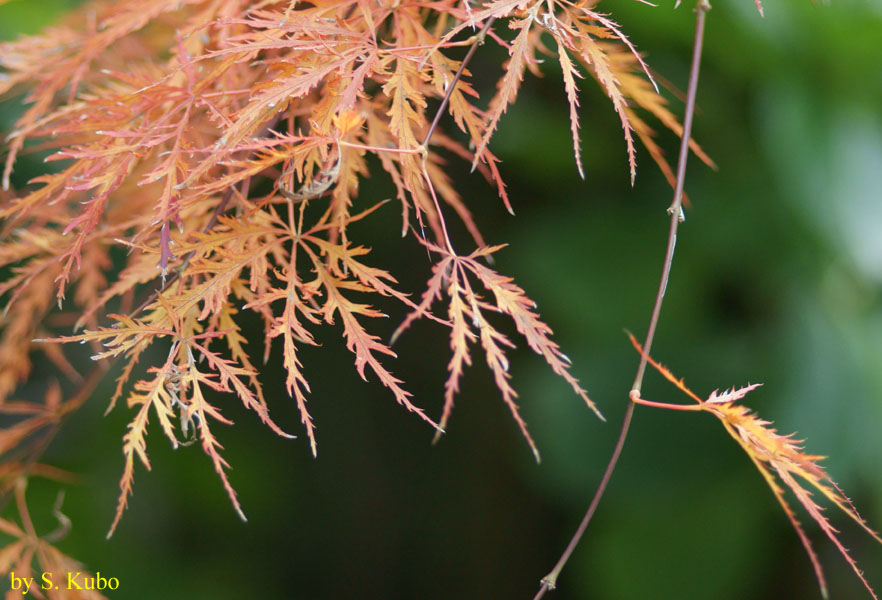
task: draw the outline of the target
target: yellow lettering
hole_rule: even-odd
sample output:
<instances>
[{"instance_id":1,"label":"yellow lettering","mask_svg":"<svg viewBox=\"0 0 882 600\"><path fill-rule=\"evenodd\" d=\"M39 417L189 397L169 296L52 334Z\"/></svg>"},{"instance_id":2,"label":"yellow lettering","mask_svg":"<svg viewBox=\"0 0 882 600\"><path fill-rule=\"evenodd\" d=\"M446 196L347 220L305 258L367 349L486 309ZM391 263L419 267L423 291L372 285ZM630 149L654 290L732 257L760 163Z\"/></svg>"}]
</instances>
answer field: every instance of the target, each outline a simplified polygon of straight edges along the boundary
<instances>
[{"instance_id":1,"label":"yellow lettering","mask_svg":"<svg viewBox=\"0 0 882 600\"><path fill-rule=\"evenodd\" d=\"M68 571L67 582L67 590L73 589L82 590L82 588L77 581L81 574L82 573L78 572L74 575L74 574Z\"/></svg>"}]
</instances>

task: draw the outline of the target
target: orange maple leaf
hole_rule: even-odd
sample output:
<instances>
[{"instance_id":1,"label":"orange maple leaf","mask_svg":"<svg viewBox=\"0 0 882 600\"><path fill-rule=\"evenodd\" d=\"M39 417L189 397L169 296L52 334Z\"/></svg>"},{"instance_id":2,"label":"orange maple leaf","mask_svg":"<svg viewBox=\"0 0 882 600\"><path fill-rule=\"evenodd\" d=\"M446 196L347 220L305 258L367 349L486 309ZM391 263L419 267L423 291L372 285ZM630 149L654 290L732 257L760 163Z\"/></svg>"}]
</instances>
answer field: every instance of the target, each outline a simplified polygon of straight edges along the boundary
<instances>
[{"instance_id":1,"label":"orange maple leaf","mask_svg":"<svg viewBox=\"0 0 882 600\"><path fill-rule=\"evenodd\" d=\"M828 588L818 556L785 496L779 480L790 490L821 529L834 544L874 599L878 597L837 535L838 531L823 513L823 508L812 499L812 489L824 496L882 545L882 537L869 526L839 487L818 463L825 457L805 453L800 441L794 439L792 435L782 436L770 424L737 402L762 384L753 384L720 392L715 389L704 401L684 384L683 379L677 379L669 369L647 356L648 362L669 381L695 401L696 405L683 405L663 403L643 399L638 390L632 390L630 397L636 404L679 410L708 412L718 418L726 430L748 455L766 481L797 533L812 563L823 597L828 599ZM642 354L643 350L636 338L629 333L632 344Z\"/></svg>"}]
</instances>

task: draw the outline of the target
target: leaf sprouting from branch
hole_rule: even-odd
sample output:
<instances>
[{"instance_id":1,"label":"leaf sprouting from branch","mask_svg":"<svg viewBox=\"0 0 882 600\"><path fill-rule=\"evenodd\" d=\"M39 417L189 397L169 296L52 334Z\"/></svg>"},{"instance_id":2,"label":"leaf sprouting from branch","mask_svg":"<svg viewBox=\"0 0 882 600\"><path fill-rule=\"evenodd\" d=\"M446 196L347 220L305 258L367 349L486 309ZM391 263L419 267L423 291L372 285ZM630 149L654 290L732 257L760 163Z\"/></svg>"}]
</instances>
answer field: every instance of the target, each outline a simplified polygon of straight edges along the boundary
<instances>
[{"instance_id":1,"label":"leaf sprouting from branch","mask_svg":"<svg viewBox=\"0 0 882 600\"><path fill-rule=\"evenodd\" d=\"M664 408L707 412L718 418L726 430L748 455L767 483L796 531L811 561L823 596L828 597L826 580L818 557L807 535L786 498L784 486L788 489L834 545L875 600L878 597L839 538L838 531L824 514L823 509L813 498L813 491L818 493L843 512L882 545L882 537L869 526L839 487L818 463L825 457L807 454L799 440L795 440L792 435L781 435L767 422L737 402L760 385L754 384L720 393L716 390L703 400L686 386L682 379L677 379L668 369L651 358L647 358L651 365L668 380L695 401L696 405L674 405L644 400L635 389L630 397L635 403ZM629 334L632 343L639 353L644 351L635 337Z\"/></svg>"}]
</instances>

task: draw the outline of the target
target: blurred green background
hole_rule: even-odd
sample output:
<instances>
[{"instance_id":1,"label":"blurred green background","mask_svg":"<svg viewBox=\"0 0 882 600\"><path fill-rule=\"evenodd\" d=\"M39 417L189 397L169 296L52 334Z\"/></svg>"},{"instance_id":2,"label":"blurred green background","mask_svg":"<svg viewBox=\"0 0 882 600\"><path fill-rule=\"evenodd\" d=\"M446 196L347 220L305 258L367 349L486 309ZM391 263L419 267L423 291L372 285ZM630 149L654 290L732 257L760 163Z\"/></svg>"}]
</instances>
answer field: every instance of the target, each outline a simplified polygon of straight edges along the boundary
<instances>
[{"instance_id":1,"label":"blurred green background","mask_svg":"<svg viewBox=\"0 0 882 600\"><path fill-rule=\"evenodd\" d=\"M529 78L494 141L517 215L510 217L490 190L462 164L452 168L488 242L511 244L497 255L497 268L528 290L608 422L603 424L521 343L512 368L524 414L544 458L537 467L479 359L468 372L445 440L431 447L432 430L397 406L383 387L359 381L337 331L320 332L321 350L303 350L319 444L318 460L310 458L305 440L279 440L230 400L222 408L237 426L216 431L234 468L229 474L250 520L240 524L199 445L174 452L156 430L149 439L154 472L137 469L134 498L113 540L103 539L114 512L122 463L119 443L129 417L124 406L102 419L111 379L64 429L46 460L82 474L82 483L66 490L65 510L75 527L59 547L122 585L112 598L296 598L531 598L580 520L614 444L637 360L622 330L644 333L664 251L671 191L643 151L635 187L629 186L624 141L608 101L592 82L583 82L582 113L587 179L580 181L572 158L563 85L551 64L544 79ZM715 2L708 23L694 135L720 167L716 173L692 159L686 187L694 203L681 230L673 272L653 353L700 393L762 381L746 402L785 433L796 431L810 453L830 456L823 464L872 524L882 528L882 25L880 0L768 1L762 20L750 0ZM809 562L787 520L749 460L712 417L639 408L621 461L594 521L550 599L796 599L820 597ZM694 20L690 7L651 6L628 0L601 4L622 26L656 71L685 90ZM447 357L447 336L438 326L422 323L400 341L392 370L405 379L418 404L439 414ZM431 265L412 241L397 240L397 209L391 206L361 225L362 239L374 249L373 264L387 266L407 290L421 292ZM825 567L833 598L868 598L845 562L803 512L799 512ZM74 2L14 2L0 8L0 36L33 31ZM827 511L872 584L882 592L882 549L839 513ZM276 421L299 434L299 420L280 383L280 357L275 351L264 377ZM473 66L480 82L497 77L500 56L487 45ZM643 394L658 401L682 402L673 388L651 372ZM47 514L58 488L34 481L28 497ZM400 307L389 304L390 322L375 324L388 334L404 315ZM368 182L362 194L389 194L380 176ZM0 120L8 131L15 107L6 102ZM665 133L661 143L675 157L677 139ZM460 247L468 248L468 236L457 230Z\"/></svg>"}]
</instances>

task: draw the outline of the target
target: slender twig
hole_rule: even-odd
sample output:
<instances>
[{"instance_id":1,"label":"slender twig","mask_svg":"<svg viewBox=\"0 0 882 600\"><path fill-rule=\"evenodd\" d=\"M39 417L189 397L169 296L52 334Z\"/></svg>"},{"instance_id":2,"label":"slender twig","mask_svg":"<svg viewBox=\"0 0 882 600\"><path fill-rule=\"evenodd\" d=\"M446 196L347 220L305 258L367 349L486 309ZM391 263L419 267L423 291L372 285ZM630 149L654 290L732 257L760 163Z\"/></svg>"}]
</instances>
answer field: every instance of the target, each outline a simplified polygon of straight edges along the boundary
<instances>
[{"instance_id":1,"label":"slender twig","mask_svg":"<svg viewBox=\"0 0 882 600\"><path fill-rule=\"evenodd\" d=\"M632 390L629 396L633 403L659 408L682 411L699 411L706 410L704 403L696 404L676 404L652 401L641 398L637 390Z\"/></svg>"},{"instance_id":2,"label":"slender twig","mask_svg":"<svg viewBox=\"0 0 882 600\"><path fill-rule=\"evenodd\" d=\"M452 80L448 85L442 101L437 110L423 142L418 149L422 156L422 171L433 200L447 249L452 254L456 254L449 237L445 220L440 205L425 164L428 157L428 145L443 115L452 94L467 66L473 57L478 47L482 45L487 33L495 22L495 17L490 17L479 32L471 37L472 44L454 76Z\"/></svg>"},{"instance_id":3,"label":"slender twig","mask_svg":"<svg viewBox=\"0 0 882 600\"><path fill-rule=\"evenodd\" d=\"M557 579L582 537L596 510L614 471L628 435L636 404L632 399L639 396L648 360L672 266L678 227L683 219L682 206L683 192L693 117L694 113L706 14L711 8L708 0L698 0L694 45L685 110L676 181L673 201L668 210L671 216L664 263L656 296L640 359L619 436L610 459L585 515L571 540L552 571L544 578L534 600L540 600L546 592L556 587Z\"/></svg>"},{"instance_id":4,"label":"slender twig","mask_svg":"<svg viewBox=\"0 0 882 600\"><path fill-rule=\"evenodd\" d=\"M486 35L495 20L495 17L490 17L479 32L471 38L472 44L454 76L452 81L448 84L445 95L438 109L421 146L423 152L427 152L428 144L438 125L452 94L464 71L479 46L483 44Z\"/></svg>"}]
</instances>

